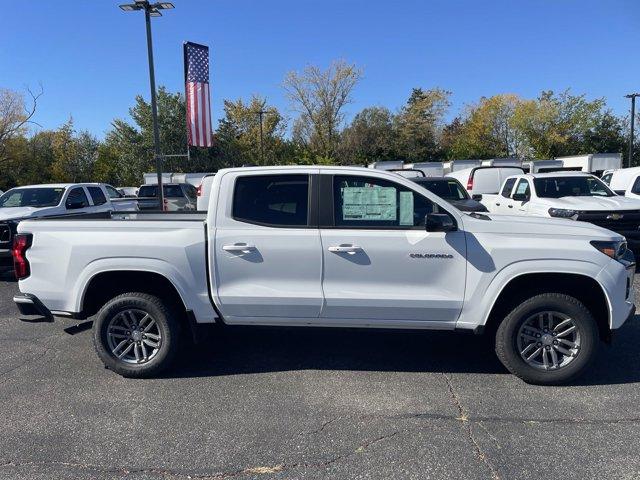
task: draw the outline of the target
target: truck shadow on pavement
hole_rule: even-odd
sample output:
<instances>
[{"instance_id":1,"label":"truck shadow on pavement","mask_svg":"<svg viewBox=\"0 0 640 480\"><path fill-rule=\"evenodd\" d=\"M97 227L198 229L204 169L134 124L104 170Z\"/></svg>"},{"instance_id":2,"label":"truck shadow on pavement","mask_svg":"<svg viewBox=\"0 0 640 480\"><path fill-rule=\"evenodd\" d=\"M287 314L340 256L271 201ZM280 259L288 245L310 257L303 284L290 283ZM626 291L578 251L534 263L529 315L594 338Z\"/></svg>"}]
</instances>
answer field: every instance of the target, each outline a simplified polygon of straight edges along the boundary
<instances>
[{"instance_id":1,"label":"truck shadow on pavement","mask_svg":"<svg viewBox=\"0 0 640 480\"><path fill-rule=\"evenodd\" d=\"M165 377L198 377L303 370L335 370L360 371L509 374L496 358L491 342L485 337L449 332L303 328L249 327L215 327L207 334L211 337L185 352ZM575 384L586 385L619 384L640 382L640 358L637 354L637 346L640 342L640 315L619 330L611 346L603 344L596 361L587 373Z\"/></svg>"}]
</instances>

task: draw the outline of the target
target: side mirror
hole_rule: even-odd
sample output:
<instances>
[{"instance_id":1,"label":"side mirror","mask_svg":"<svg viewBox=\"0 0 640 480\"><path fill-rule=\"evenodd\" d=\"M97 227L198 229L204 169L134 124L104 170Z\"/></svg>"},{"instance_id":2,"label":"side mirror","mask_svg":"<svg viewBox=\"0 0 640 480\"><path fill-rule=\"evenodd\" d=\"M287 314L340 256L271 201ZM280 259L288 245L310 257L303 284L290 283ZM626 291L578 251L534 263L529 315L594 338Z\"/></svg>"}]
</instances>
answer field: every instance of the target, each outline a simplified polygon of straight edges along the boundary
<instances>
[{"instance_id":1,"label":"side mirror","mask_svg":"<svg viewBox=\"0 0 640 480\"><path fill-rule=\"evenodd\" d=\"M456 230L456 226L453 221L451 217L447 214L430 213L425 216L425 230L428 232L447 232Z\"/></svg>"},{"instance_id":2,"label":"side mirror","mask_svg":"<svg viewBox=\"0 0 640 480\"><path fill-rule=\"evenodd\" d=\"M520 201L524 202L529 200L529 195L523 193L517 194L519 193L515 193L512 195L512 199L515 201Z\"/></svg>"},{"instance_id":3,"label":"side mirror","mask_svg":"<svg viewBox=\"0 0 640 480\"><path fill-rule=\"evenodd\" d=\"M66 208L71 210L74 209L80 209L85 207L86 206L83 200L77 199L73 199L66 202Z\"/></svg>"}]
</instances>

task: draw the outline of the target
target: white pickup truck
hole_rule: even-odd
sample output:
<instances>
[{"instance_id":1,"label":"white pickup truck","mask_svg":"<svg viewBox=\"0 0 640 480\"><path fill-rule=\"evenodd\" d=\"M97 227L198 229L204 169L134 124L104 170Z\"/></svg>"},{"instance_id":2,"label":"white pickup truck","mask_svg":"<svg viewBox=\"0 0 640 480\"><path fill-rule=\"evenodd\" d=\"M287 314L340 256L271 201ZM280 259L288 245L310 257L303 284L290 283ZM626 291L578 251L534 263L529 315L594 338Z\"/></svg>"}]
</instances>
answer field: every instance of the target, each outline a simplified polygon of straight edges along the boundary
<instances>
[{"instance_id":1,"label":"white pickup truck","mask_svg":"<svg viewBox=\"0 0 640 480\"><path fill-rule=\"evenodd\" d=\"M17 224L24 219L65 215L84 215L107 214L112 211L132 211L138 209L136 200L127 198L110 185L98 183L68 183L64 184L48 184L25 186L12 188L0 196L0 272L12 269L10 248L12 236L15 232Z\"/></svg>"},{"instance_id":2,"label":"white pickup truck","mask_svg":"<svg viewBox=\"0 0 640 480\"><path fill-rule=\"evenodd\" d=\"M13 298L22 314L84 318L95 316L92 333L97 354L107 367L126 377L152 376L168 366L177 353L179 337L190 331L195 340L203 324L431 329L468 331L495 335L497 356L510 371L529 382L552 385L569 381L584 371L594 358L599 340L606 341L634 312L632 285L635 263L621 235L581 222L463 213L411 180L390 172L354 167L252 167L222 170L214 177L208 213L113 214L113 219L43 219L20 222L12 251L21 293Z\"/></svg>"},{"instance_id":3,"label":"white pickup truck","mask_svg":"<svg viewBox=\"0 0 640 480\"><path fill-rule=\"evenodd\" d=\"M640 200L617 195L599 179L592 175L579 172L554 172L552 173L526 174L511 176L504 181L499 194L495 195L483 194L481 201L491 213L562 218L589 222L611 230L625 236L630 247L635 250L640 248Z\"/></svg>"}]
</instances>

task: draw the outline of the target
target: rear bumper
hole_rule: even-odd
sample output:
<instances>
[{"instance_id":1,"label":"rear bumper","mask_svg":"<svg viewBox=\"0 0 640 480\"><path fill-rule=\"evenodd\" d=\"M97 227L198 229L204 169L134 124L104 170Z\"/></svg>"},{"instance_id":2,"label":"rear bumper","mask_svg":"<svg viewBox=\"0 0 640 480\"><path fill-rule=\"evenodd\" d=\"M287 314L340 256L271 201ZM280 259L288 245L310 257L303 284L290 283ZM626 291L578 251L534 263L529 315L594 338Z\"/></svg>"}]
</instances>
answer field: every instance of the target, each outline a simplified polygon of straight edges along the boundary
<instances>
[{"instance_id":1,"label":"rear bumper","mask_svg":"<svg viewBox=\"0 0 640 480\"><path fill-rule=\"evenodd\" d=\"M29 294L17 294L12 298L15 304L22 315L36 315L44 317L53 321L53 315L47 308L35 295Z\"/></svg>"}]
</instances>

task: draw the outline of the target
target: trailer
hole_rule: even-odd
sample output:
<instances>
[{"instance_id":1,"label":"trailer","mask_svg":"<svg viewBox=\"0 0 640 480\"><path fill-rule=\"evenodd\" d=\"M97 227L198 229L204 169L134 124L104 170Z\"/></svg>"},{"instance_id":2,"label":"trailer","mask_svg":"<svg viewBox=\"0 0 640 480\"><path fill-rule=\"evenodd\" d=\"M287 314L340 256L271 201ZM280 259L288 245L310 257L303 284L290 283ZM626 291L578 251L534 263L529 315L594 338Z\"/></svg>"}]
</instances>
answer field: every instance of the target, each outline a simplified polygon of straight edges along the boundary
<instances>
[{"instance_id":1,"label":"trailer","mask_svg":"<svg viewBox=\"0 0 640 480\"><path fill-rule=\"evenodd\" d=\"M486 166L505 167L509 166L522 167L522 160L518 158L512 157L506 158L498 158L482 160L482 166Z\"/></svg>"},{"instance_id":2,"label":"trailer","mask_svg":"<svg viewBox=\"0 0 640 480\"><path fill-rule=\"evenodd\" d=\"M622 153L597 153L595 154L589 154L573 156L557 157L556 160L561 160L563 163L563 168L565 169L581 171L596 174L594 175L600 176L607 170L621 169L622 165Z\"/></svg>"},{"instance_id":3,"label":"trailer","mask_svg":"<svg viewBox=\"0 0 640 480\"><path fill-rule=\"evenodd\" d=\"M384 170L402 169L405 163L401 160L397 160L395 161L380 161L374 162L368 165L368 168Z\"/></svg>"},{"instance_id":4,"label":"trailer","mask_svg":"<svg viewBox=\"0 0 640 480\"><path fill-rule=\"evenodd\" d=\"M523 162L522 167L525 173L542 173L549 172L560 171L564 170L564 164L562 160L557 160L547 159L545 160L537 160L527 161Z\"/></svg>"},{"instance_id":5,"label":"trailer","mask_svg":"<svg viewBox=\"0 0 640 480\"><path fill-rule=\"evenodd\" d=\"M478 159L462 159L458 160L453 160L446 162L445 161L443 165L444 175L455 171L460 170L482 166L482 160Z\"/></svg>"},{"instance_id":6,"label":"trailer","mask_svg":"<svg viewBox=\"0 0 640 480\"><path fill-rule=\"evenodd\" d=\"M418 163L405 164L403 168L413 170L418 170L422 172L426 177L440 177L444 176L444 169L443 162L416 162Z\"/></svg>"}]
</instances>

